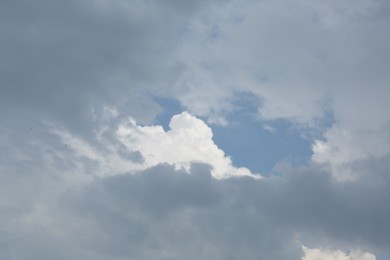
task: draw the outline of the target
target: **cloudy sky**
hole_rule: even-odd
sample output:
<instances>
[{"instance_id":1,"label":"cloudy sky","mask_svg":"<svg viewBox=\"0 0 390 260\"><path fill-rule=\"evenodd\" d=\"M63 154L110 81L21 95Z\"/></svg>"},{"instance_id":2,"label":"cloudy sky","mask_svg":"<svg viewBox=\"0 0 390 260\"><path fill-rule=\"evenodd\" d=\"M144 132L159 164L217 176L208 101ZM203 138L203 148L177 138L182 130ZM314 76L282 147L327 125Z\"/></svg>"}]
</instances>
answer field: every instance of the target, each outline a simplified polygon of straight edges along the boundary
<instances>
[{"instance_id":1,"label":"cloudy sky","mask_svg":"<svg viewBox=\"0 0 390 260\"><path fill-rule=\"evenodd\" d=\"M15 260L41 259L132 260L200 260L389 260L390 253L390 2L385 0L27 0L0 0L0 259Z\"/></svg>"}]
</instances>

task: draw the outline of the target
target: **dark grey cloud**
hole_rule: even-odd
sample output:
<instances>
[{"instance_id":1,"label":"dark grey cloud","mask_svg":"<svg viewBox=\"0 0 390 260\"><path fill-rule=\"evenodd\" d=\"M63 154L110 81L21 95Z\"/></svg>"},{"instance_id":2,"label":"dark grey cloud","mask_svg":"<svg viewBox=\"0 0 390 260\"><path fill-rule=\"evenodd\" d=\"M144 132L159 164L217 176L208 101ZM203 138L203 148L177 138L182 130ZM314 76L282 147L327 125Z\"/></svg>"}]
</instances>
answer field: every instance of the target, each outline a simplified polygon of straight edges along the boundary
<instances>
[{"instance_id":1,"label":"dark grey cloud","mask_svg":"<svg viewBox=\"0 0 390 260\"><path fill-rule=\"evenodd\" d=\"M187 17L184 16L169 3L156 5L152 2L138 1L51 1L42 0L32 3L28 1L1 1L1 43L0 50L2 58L1 65L1 100L2 114L11 117L24 113L37 117L48 118L71 127L76 131L83 131L91 126L91 109L101 110L104 105L115 105L123 111L131 112L132 116L142 121L150 121L160 108L147 95L158 95L171 85L183 66L173 59L179 30ZM189 16L193 13L189 8L185 15Z\"/></svg>"},{"instance_id":2,"label":"dark grey cloud","mask_svg":"<svg viewBox=\"0 0 390 260\"><path fill-rule=\"evenodd\" d=\"M299 242L310 243L315 246L321 245L340 246L347 248L360 247L367 250L385 250L390 241L389 230L390 209L386 202L390 199L390 180L373 169L366 177L350 183L341 183L334 181L329 173L319 171L314 168L308 168L279 177L273 177L256 181L250 178L229 179L222 181L211 178L209 170L204 166L194 165L190 175L180 171L176 171L170 165L161 165L136 175L117 176L106 179L99 183L100 191L107 196L107 204L119 210L118 216L140 216L146 226L152 225L141 237L147 241L156 237L163 237L163 241L173 254L186 255L176 244L182 245L186 248L188 244L193 244L195 251L191 254L195 258L202 257L202 253L208 245L214 247L216 259L240 258L251 259L298 259L301 253ZM81 208L88 210L88 203L76 208L75 212L82 212ZM94 200L92 194L88 193L84 198ZM70 207L80 199L68 201ZM183 241L177 241L178 235ZM302 238L296 242L297 237ZM169 234L171 228L173 234Z\"/></svg>"},{"instance_id":3,"label":"dark grey cloud","mask_svg":"<svg viewBox=\"0 0 390 260\"><path fill-rule=\"evenodd\" d=\"M343 183L334 181L329 173L319 171L313 167L299 170L292 170L282 176L254 180L250 178L238 178L218 180L211 177L210 169L207 165L193 164L190 174L182 170L175 170L173 166L162 164L138 173L96 179L83 185L62 187L65 183L46 182L46 189L34 181L26 186L51 195L55 198L39 197L36 192L27 198L31 203L30 207L25 208L16 197L12 203L14 210L5 209L8 215L2 214L1 250L0 257L9 259L52 258L66 259L72 258L99 259L155 259L197 259L201 258L224 259L302 259L301 242L313 247L326 246L340 249L358 248L372 252L388 252L390 209L388 205L390 183L388 177L370 166L371 172L355 182ZM12 176L14 181L21 177Z\"/></svg>"}]
</instances>

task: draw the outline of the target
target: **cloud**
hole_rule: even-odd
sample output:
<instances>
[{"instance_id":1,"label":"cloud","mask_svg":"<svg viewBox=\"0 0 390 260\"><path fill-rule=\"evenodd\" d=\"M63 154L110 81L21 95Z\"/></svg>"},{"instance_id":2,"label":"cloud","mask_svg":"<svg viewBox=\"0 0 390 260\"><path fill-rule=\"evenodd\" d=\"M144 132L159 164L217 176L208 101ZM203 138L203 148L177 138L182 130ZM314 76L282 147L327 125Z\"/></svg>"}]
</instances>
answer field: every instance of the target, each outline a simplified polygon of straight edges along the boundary
<instances>
[{"instance_id":1,"label":"cloud","mask_svg":"<svg viewBox=\"0 0 390 260\"><path fill-rule=\"evenodd\" d=\"M176 5L171 1L162 4L155 1L150 2L138 1L85 1L73 2L40 0L33 5L24 0L17 1L2 1L1 6L1 34L4 40L1 45L0 52L3 59L1 66L1 112L9 120L17 115L26 114L30 117L42 117L64 124L76 132L85 134L95 126L90 119L90 110L100 111L106 106L116 106L125 114L131 111L131 115L140 122L151 122L161 108L149 95L162 95L168 91L183 68L183 64L172 58L176 52L177 36L183 23L210 2L205 0L200 4L190 1L185 4ZM180 12L186 10L185 15Z\"/></svg>"},{"instance_id":2,"label":"cloud","mask_svg":"<svg viewBox=\"0 0 390 260\"><path fill-rule=\"evenodd\" d=\"M305 256L301 259L304 260L376 260L375 256L369 253L351 251L350 253L346 254L343 252L339 250L335 251L330 250L312 249L305 247L303 247L304 253L305 251Z\"/></svg>"},{"instance_id":3,"label":"cloud","mask_svg":"<svg viewBox=\"0 0 390 260\"><path fill-rule=\"evenodd\" d=\"M247 176L260 177L260 175L253 175L248 169L243 167L239 168L233 167L231 159L225 155L223 151L219 149L212 139L212 130L201 120L193 116L186 112L173 116L169 124L170 129L166 132L161 126L139 126L132 124L127 126L123 124L119 126L117 133L118 138L130 151L135 150L140 152L143 156L145 161L144 166L149 167L163 162L175 165L179 168L183 167L188 170L192 162L199 162L206 163L212 166L212 175L217 178L223 178L235 176Z\"/></svg>"},{"instance_id":4,"label":"cloud","mask_svg":"<svg viewBox=\"0 0 390 260\"><path fill-rule=\"evenodd\" d=\"M372 156L380 157L388 153L390 116L387 112L390 108L386 98L389 94L389 78L385 68L389 67L389 46L390 38L386 32L390 26L390 19L384 10L390 8L387 1L335 1L321 2L301 1L293 2L280 0L274 1L232 1L219 8L211 8L210 12L202 16L193 18L188 26L187 39L183 45L179 56L189 64L190 71L182 75L177 84L185 86L186 91L177 95L187 109L196 114L206 115L235 113L235 108L231 101L237 93L251 93L257 101L258 115L262 121L287 120L305 128L314 129L320 132L320 140L328 147L332 155L319 154L314 150L313 161L332 165L333 174L338 180L352 179L354 174L350 172L349 165L351 160L355 161Z\"/></svg>"},{"instance_id":5,"label":"cloud","mask_svg":"<svg viewBox=\"0 0 390 260\"><path fill-rule=\"evenodd\" d=\"M213 167L222 157L215 157L208 165L206 159L196 160L199 146L218 150L211 141L211 130L204 122L187 113L174 116L167 131L158 126L139 126L134 121L126 124L121 120L117 121L116 112L109 115L102 115L101 128L95 131L95 143L60 129L50 133L46 125L33 128L42 135L32 135L28 143L19 138L6 138L2 140L3 147L11 147L12 158L4 152L2 157L0 198L1 212L1 258L22 259L32 258L51 259L55 258L114 259L132 258L149 259L157 255L163 259L201 258L226 259L300 259L318 254L347 256L346 252L356 252L356 257L366 257L358 252L382 253L388 255L390 209L387 205L389 194L388 158L364 160L353 166L358 176L354 182L339 182L332 179L330 172L313 165L296 169L281 165L277 168L278 175L258 179L245 177L235 178L213 178ZM177 160L171 159L169 151L158 151L158 146L169 147L169 142L176 143L181 153ZM131 141L131 145L121 140L120 129L126 129L122 137ZM338 249L329 253L323 250L316 252L315 248L329 248ZM302 250L302 244L309 245L312 251ZM161 156L160 161L150 161L157 156ZM197 142L185 142L188 137ZM182 154L189 153L189 160Z\"/></svg>"},{"instance_id":6,"label":"cloud","mask_svg":"<svg viewBox=\"0 0 390 260\"><path fill-rule=\"evenodd\" d=\"M169 125L170 129L166 132L161 125L147 126L143 126L137 125L133 119L118 124L116 130L112 130L109 125L102 126L101 130L96 136L97 142L104 146L104 150L98 150L86 141L75 136L64 130L54 128L52 132L60 137L63 144L70 148L74 153L76 159L85 158L97 164L96 175L102 176L114 174L121 174L141 170L163 163L167 163L173 165L178 169L182 168L189 170L192 163L197 162L208 164L212 167L212 176L216 178L225 178L243 176L248 176L259 179L261 175L252 173L249 169L242 167L234 167L230 158L213 142L212 138L213 134L211 129L201 120L193 116L186 112L173 116ZM108 139L103 136L108 133L114 135ZM104 124L113 123L109 121Z\"/></svg>"},{"instance_id":7,"label":"cloud","mask_svg":"<svg viewBox=\"0 0 390 260\"><path fill-rule=\"evenodd\" d=\"M338 124L334 124L330 129L324 133L325 140L315 140L312 149L313 150L312 161L330 167L334 176L339 180L352 180L356 178L356 172L351 168L351 164L371 157L378 158L382 158L388 155L390 151L388 144L390 140L390 136L388 132L386 132L387 127L374 130L370 129L370 125L363 128L358 128L350 129L346 127L343 127Z\"/></svg>"},{"instance_id":8,"label":"cloud","mask_svg":"<svg viewBox=\"0 0 390 260\"><path fill-rule=\"evenodd\" d=\"M276 169L277 175L258 179L245 177L227 178L212 178L222 157L216 157L208 163L198 152L199 147L208 147L207 154L213 154L212 149L221 153L212 142L212 132L204 122L185 112L173 117L168 131L159 126L140 126L133 122L116 121L116 114L102 115L101 128L96 131L94 143L59 129L51 132L45 131L41 137L35 136L29 144L13 143L12 155L19 157L2 157L0 200L2 216L0 252L0 258L23 259L31 258L50 259L56 258L121 259L130 257L138 259L148 259L158 256L162 259L196 259L210 257L214 259L306 259L318 257L336 257L358 259L371 258L378 252L388 255L390 209L386 203L389 199L390 180L387 171L389 158L364 160L353 166L358 176L354 182L340 182L333 180L331 172L315 164L297 169L281 165ZM170 142L179 148L180 156L159 149L170 146ZM2 139L7 144L15 139ZM302 245L310 245L310 249L302 249ZM327 251L320 248L331 248L337 250Z\"/></svg>"},{"instance_id":9,"label":"cloud","mask_svg":"<svg viewBox=\"0 0 390 260\"><path fill-rule=\"evenodd\" d=\"M389 77L386 69L389 65L388 36L389 18L384 11L389 7L386 1L365 1L321 2L299 1L293 4L288 1L188 1L184 4L175 1L159 2L130 1L54 2L42 0L33 5L21 0L1 2L1 29L3 42L0 50L3 58L1 73L2 82L1 113L8 121L14 121L22 115L27 118L45 118L58 123L85 137L98 126L91 118L91 112L100 113L105 107L114 106L121 112L118 116L124 118L130 115L142 124L151 124L162 108L153 98L159 96L177 99L185 109L196 116L203 116L207 122L227 125L226 114L235 113L234 97L239 93L249 93L255 97L259 118L264 121L285 120L318 130L325 135L320 138L333 151L339 150L340 154L325 160L332 165L338 164L336 157L341 158L358 150L366 151L365 156L388 153L386 148L377 149L375 144L388 143L389 122L387 98ZM334 120L328 130L322 127L330 116ZM348 142L343 141L345 131L351 136ZM334 166L335 175L343 176L342 169L338 175Z\"/></svg>"},{"instance_id":10,"label":"cloud","mask_svg":"<svg viewBox=\"0 0 390 260\"><path fill-rule=\"evenodd\" d=\"M136 173L95 178L91 181L68 186L66 182L46 182L44 195L50 193L51 197L41 197L34 193L24 199L31 205L25 209L18 198L14 198L14 211L7 210L8 214L3 214L2 239L0 256L4 258L19 259L35 258L50 259L57 256L92 259L122 259L126 258L147 259L158 256L162 259L196 259L208 257L215 259L311 259L315 256L349 259L345 253L302 248L302 243L319 247L341 248L344 252L354 249L348 256L352 259L374 259L372 255L360 253L388 250L387 245L390 240L387 229L390 209L387 205L389 182L363 180L352 183L347 189L344 184L332 181L329 174L325 175L309 168L301 172L292 172L288 175L257 180L250 178L215 179L211 177L211 169L208 165L194 163L188 172L167 164L160 164ZM27 178L8 176L14 180ZM362 192L367 188L369 182L369 192ZM26 182L27 187L35 186Z\"/></svg>"},{"instance_id":11,"label":"cloud","mask_svg":"<svg viewBox=\"0 0 390 260\"><path fill-rule=\"evenodd\" d=\"M390 232L389 179L390 110L389 103L389 1L289 1L285 0L145 1L138 0L50 1L5 0L0 2L0 118L0 258L9 259L184 259L294 259L326 257L353 258L389 257ZM239 106L235 102L243 92L251 97L251 106L262 126L272 125L275 120L288 121L313 143L313 154L308 164L296 168L279 162L270 176L257 179L246 167L238 168L214 141L211 129L205 122L227 126L229 115L241 116ZM178 100L186 112L174 116L167 130L155 119L165 108L156 102L156 97ZM245 157L257 152L242 150Z\"/></svg>"}]
</instances>

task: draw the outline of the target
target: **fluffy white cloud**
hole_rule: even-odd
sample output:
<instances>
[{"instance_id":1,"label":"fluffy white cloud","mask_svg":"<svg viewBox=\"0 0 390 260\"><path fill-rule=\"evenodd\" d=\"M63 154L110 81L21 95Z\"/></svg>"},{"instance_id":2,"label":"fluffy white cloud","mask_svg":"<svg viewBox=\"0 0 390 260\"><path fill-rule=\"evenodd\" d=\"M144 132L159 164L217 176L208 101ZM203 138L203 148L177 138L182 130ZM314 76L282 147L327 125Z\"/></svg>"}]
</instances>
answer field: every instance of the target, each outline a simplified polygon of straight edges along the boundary
<instances>
[{"instance_id":1,"label":"fluffy white cloud","mask_svg":"<svg viewBox=\"0 0 390 260\"><path fill-rule=\"evenodd\" d=\"M103 176L122 173L138 171L163 163L167 163L173 165L178 169L182 167L189 171L191 164L195 162L209 164L212 168L212 175L216 178L225 178L239 176L250 176L256 178L260 178L260 174L252 174L249 169L242 167L233 167L231 159L212 141L213 134L211 129L201 120L193 116L186 112L173 116L169 125L170 129L166 132L161 125L147 126L140 126L132 119L118 125L115 135L117 143L116 144L104 138L104 132L109 130L106 125L96 136L104 146L106 151L99 151L85 141L72 135L65 131L56 129L52 131L60 136L65 144L74 151L77 158L87 158L97 163L99 167L95 174ZM135 160L127 159L119 154L117 149L119 144L125 147L124 153L130 155L138 153L139 161ZM103 115L106 120L108 115L106 110ZM111 113L110 116L115 118L116 114Z\"/></svg>"},{"instance_id":2,"label":"fluffy white cloud","mask_svg":"<svg viewBox=\"0 0 390 260\"><path fill-rule=\"evenodd\" d=\"M302 259L303 260L376 260L376 256L372 254L367 252L353 251L353 250L348 253L345 253L339 250L324 250L316 248L311 248L303 247L303 248L305 255Z\"/></svg>"},{"instance_id":3,"label":"fluffy white cloud","mask_svg":"<svg viewBox=\"0 0 390 260\"><path fill-rule=\"evenodd\" d=\"M226 156L222 150L218 148L212 139L213 135L212 130L201 120L193 116L186 112L173 116L169 124L170 129L166 131L160 126L138 126L133 123L120 125L117 132L118 139L126 146L129 151L140 151L144 159L144 167L150 167L163 162L175 165L178 168L183 167L188 170L192 162L199 162L208 164L213 166L212 175L217 178L223 178L237 176L246 176L259 177L259 175L253 175L248 169L243 167L237 168L233 166L230 158Z\"/></svg>"}]
</instances>

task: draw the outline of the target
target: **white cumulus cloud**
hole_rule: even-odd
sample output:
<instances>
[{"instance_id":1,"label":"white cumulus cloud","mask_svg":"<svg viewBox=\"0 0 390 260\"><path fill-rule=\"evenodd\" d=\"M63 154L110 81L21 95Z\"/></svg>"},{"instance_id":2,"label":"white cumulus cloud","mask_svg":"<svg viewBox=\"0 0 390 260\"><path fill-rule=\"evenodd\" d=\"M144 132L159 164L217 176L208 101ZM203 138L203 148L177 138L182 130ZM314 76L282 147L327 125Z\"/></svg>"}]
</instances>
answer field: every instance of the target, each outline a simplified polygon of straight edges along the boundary
<instances>
[{"instance_id":1,"label":"white cumulus cloud","mask_svg":"<svg viewBox=\"0 0 390 260\"><path fill-rule=\"evenodd\" d=\"M150 167L162 163L167 163L172 164L179 168L183 167L188 170L192 162L196 162L207 163L213 167L212 174L214 178L223 178L237 176L246 176L259 177L259 175L253 175L249 169L242 167L238 168L233 166L230 158L214 143L212 130L201 120L193 116L187 112L173 116L169 124L170 130L165 131L161 125L151 126L139 126L130 121L130 124L121 124L118 129L117 134L118 139L131 151L133 150L141 152L144 159L144 167Z\"/></svg>"},{"instance_id":2,"label":"white cumulus cloud","mask_svg":"<svg viewBox=\"0 0 390 260\"><path fill-rule=\"evenodd\" d=\"M317 248L308 248L304 246L303 245L303 250L305 254L305 256L301 259L304 260L376 260L376 256L372 254L367 252L353 251L351 251L347 254L342 251L338 250L325 250Z\"/></svg>"},{"instance_id":3,"label":"white cumulus cloud","mask_svg":"<svg viewBox=\"0 0 390 260\"><path fill-rule=\"evenodd\" d=\"M106 149L98 149L79 137L75 136L64 130L56 129L52 131L59 136L64 144L72 150L76 161L82 158L94 162L96 166L94 173L99 176L105 176L121 174L129 172L135 172L164 163L174 165L176 169L184 168L188 172L193 162L208 164L212 167L212 176L219 179L240 176L250 176L256 178L260 178L260 174L254 174L248 169L244 167L237 167L233 166L232 160L214 143L212 130L207 125L204 121L193 116L187 112L173 116L169 125L170 129L166 132L161 125L143 126L139 125L131 118L119 124L110 139L105 138L105 134L110 130L109 121L106 121L105 126L95 135L101 145ZM125 148L120 151L120 147ZM134 158L135 155L138 159Z\"/></svg>"}]
</instances>

